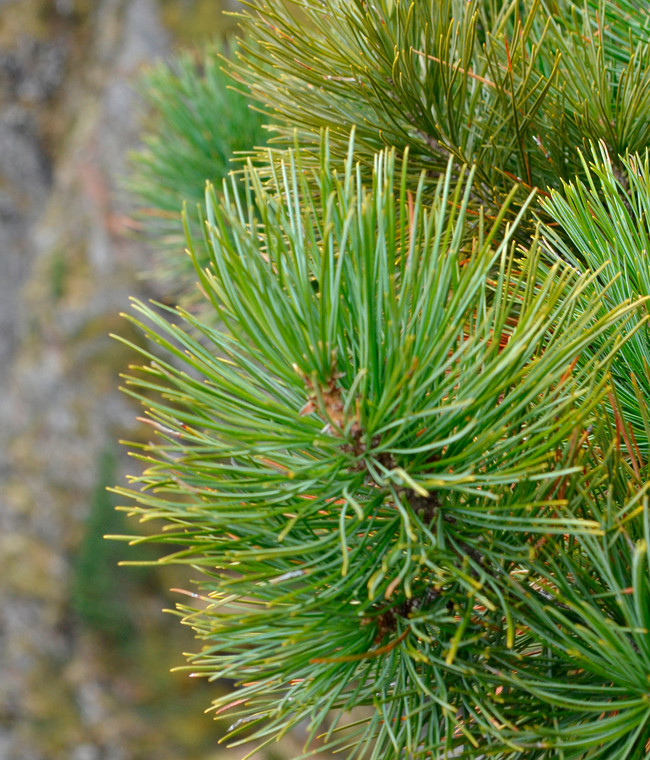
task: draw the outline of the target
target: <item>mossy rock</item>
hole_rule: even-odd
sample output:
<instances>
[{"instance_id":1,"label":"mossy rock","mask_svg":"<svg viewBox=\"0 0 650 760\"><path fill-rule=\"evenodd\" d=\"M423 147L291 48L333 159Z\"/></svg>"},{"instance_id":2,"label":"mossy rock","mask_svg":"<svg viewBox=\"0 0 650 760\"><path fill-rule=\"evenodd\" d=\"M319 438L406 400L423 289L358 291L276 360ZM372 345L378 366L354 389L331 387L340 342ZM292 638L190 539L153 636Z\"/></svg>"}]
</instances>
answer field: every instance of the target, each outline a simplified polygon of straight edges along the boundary
<instances>
[{"instance_id":1,"label":"mossy rock","mask_svg":"<svg viewBox=\"0 0 650 760\"><path fill-rule=\"evenodd\" d=\"M174 37L182 45L194 45L199 41L207 39L215 35L225 35L234 31L236 27L236 19L231 15L225 15L224 11L232 10L233 3L211 0L159 0L162 8L162 15L163 21Z\"/></svg>"}]
</instances>

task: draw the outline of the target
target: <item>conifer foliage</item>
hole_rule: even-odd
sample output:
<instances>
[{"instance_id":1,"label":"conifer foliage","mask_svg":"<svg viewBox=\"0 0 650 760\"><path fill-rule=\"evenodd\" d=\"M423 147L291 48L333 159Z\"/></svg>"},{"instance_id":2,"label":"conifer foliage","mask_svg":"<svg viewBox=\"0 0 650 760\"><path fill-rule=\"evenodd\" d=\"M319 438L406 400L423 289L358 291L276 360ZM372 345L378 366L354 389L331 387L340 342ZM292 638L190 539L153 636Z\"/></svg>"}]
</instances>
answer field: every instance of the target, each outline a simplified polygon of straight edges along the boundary
<instances>
[{"instance_id":1,"label":"conifer foliage","mask_svg":"<svg viewBox=\"0 0 650 760\"><path fill-rule=\"evenodd\" d=\"M147 117L142 130L142 147L131 155L131 170L126 183L132 201L136 207L133 215L145 238L153 244L156 261L151 275L173 296L187 298L194 291L191 264L184 255L185 233L180 220L183 204L187 206L190 217L190 227L195 247L200 251L203 237L196 210L203 200L205 181L221 182L232 167L237 154L263 142L262 114L250 108L249 98L234 87L231 77L221 69L221 55L228 50L224 45L214 42L197 51L181 53L175 60L158 64L149 69L139 84L147 109Z\"/></svg>"},{"instance_id":2,"label":"conifer foliage","mask_svg":"<svg viewBox=\"0 0 650 760\"><path fill-rule=\"evenodd\" d=\"M187 226L194 280L204 304L198 309L136 303L129 318L147 337L142 366L131 368L124 388L145 406L153 440L132 448L142 470L121 493L131 514L158 526L144 538L170 547L162 562L193 565L197 574L192 604L177 608L199 642L187 665L193 674L235 681L235 694L214 700L214 711L230 717L227 742L269 744L298 724L308 727L304 753L335 749L345 758L535 758L640 760L650 755L650 510L648 494L650 360L647 321L650 178L645 150L650 136L650 8L641 3L556 0L301 0L261 0L247 11L235 77L248 84L274 129L271 149L251 145L249 162L220 186L207 185L202 245Z\"/></svg>"}]
</instances>

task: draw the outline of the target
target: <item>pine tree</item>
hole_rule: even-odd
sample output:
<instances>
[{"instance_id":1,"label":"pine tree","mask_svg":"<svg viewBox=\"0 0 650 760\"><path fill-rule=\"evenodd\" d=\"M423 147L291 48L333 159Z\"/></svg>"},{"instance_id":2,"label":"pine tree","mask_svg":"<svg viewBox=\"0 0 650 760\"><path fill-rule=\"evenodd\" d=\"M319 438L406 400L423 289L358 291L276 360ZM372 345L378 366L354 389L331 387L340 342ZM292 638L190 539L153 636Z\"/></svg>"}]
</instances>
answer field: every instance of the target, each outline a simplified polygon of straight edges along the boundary
<instances>
[{"instance_id":1,"label":"pine tree","mask_svg":"<svg viewBox=\"0 0 650 760\"><path fill-rule=\"evenodd\" d=\"M182 53L173 61L160 63L150 68L138 83L148 112L142 131L142 147L131 155L131 171L125 183L135 208L133 217L144 238L154 244L155 264L150 274L165 291L167 296L183 300L194 300L193 266L183 252L186 245L181 213L184 203L188 209L190 232L196 249L200 252L203 236L196 208L202 204L206 179L219 184L232 168L238 154L264 142L263 116L250 107L250 98L234 87L232 78L222 70L221 56L228 50L224 44L214 41L198 50ZM203 251L202 263L207 264L207 253Z\"/></svg>"},{"instance_id":2,"label":"pine tree","mask_svg":"<svg viewBox=\"0 0 650 760\"><path fill-rule=\"evenodd\" d=\"M650 509L648 495L650 352L648 341L650 167L646 150L650 136L650 8L640 3L557 0L300 0L261 0L245 14L235 78L248 84L274 130L270 148L251 148L247 164L205 195L203 243L185 222L202 309L135 303L133 321L148 339L143 365L130 372L124 389L144 404L155 439L132 449L143 469L122 492L131 514L161 526L141 540L170 545L163 562L189 564L198 571L193 603L177 608L201 644L188 666L192 674L235 681L235 695L214 700L214 711L232 716L226 741L265 746L299 724L307 725L306 756L320 747L371 760L472 757L642 760L650 755Z\"/></svg>"}]
</instances>

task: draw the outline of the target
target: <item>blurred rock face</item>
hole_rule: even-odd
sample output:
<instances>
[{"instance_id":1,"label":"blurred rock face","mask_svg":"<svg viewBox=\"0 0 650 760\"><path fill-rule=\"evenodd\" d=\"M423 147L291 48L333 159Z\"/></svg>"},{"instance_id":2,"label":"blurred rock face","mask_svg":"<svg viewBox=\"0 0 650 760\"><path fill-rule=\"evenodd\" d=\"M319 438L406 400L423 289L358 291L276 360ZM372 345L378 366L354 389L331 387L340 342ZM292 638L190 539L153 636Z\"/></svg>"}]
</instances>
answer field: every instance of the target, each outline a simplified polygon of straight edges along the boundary
<instances>
[{"instance_id":1,"label":"blurred rock face","mask_svg":"<svg viewBox=\"0 0 650 760\"><path fill-rule=\"evenodd\" d=\"M167 50L167 41L154 0L75 2L20 2L5 2L0 11L0 295L0 417L0 595L0 757L6 760L130 757L127 750L98 733L97 726L110 717L111 707L80 626L76 623L70 601L75 552L82 533L101 449L118 428L130 424L131 414L113 386L115 372L104 378L98 357L112 350L104 327L124 304L134 271L143 258L134 246L121 241L109 222L117 210L112 196L128 145L133 144L137 129L135 98L126 81L142 63Z\"/></svg>"},{"instance_id":2,"label":"blurred rock face","mask_svg":"<svg viewBox=\"0 0 650 760\"><path fill-rule=\"evenodd\" d=\"M19 290L27 275L33 252L27 238L51 187L51 160L43 144L43 137L37 118L39 110L46 109L63 81L65 68L65 46L59 40L43 41L28 37L17 41L8 50L0 51L0 203L0 322L3 327L0 339L0 383L6 379L10 360L18 341ZM5 8L2 13L12 13L11 8Z\"/></svg>"},{"instance_id":3,"label":"blurred rock face","mask_svg":"<svg viewBox=\"0 0 650 760\"><path fill-rule=\"evenodd\" d=\"M123 479L124 462L106 471L107 451L114 458L117 438L134 436L136 409L117 391L118 377L132 356L107 334L128 331L118 316L138 289L136 274L148 265L144 250L126 235L128 210L118 191L128 152L138 134L138 102L131 83L141 66L168 52L170 33L162 22L175 0L0 0L0 760L171 760L206 757L208 743L216 744L216 728L201 713L210 697L189 692L185 676L164 680L167 667L182 664L182 645L163 638L177 635L174 619L161 615L160 580L147 580L151 588L141 588L115 570L115 557L105 560L102 517L104 486ZM130 585L132 618L117 626L121 587ZM88 620L104 620L102 631L91 630L74 595L97 608ZM179 718L185 704L199 722ZM115 641L117 629L130 632L130 641ZM106 587L102 561L115 578ZM216 3L212 2L215 30L220 19ZM191 14L193 3L177 0ZM83 552L87 563L81 571L78 558ZM88 538L91 523L97 534Z\"/></svg>"}]
</instances>

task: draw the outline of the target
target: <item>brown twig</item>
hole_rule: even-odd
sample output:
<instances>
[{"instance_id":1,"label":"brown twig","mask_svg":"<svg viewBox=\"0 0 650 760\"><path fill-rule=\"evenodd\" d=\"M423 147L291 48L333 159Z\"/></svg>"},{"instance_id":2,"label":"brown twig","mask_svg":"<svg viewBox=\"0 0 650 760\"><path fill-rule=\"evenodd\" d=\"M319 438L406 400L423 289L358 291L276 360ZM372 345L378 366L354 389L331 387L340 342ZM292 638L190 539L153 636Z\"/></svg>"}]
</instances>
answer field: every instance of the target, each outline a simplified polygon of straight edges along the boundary
<instances>
[{"instance_id":1,"label":"brown twig","mask_svg":"<svg viewBox=\"0 0 650 760\"><path fill-rule=\"evenodd\" d=\"M410 628L406 628L399 637L390 642L386 645L370 651L351 655L344 655L337 657L311 658L310 663L315 664L359 661L374 658L390 652L404 640L410 631Z\"/></svg>"}]
</instances>

